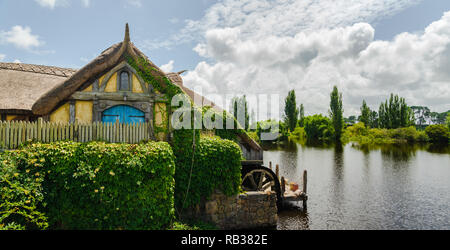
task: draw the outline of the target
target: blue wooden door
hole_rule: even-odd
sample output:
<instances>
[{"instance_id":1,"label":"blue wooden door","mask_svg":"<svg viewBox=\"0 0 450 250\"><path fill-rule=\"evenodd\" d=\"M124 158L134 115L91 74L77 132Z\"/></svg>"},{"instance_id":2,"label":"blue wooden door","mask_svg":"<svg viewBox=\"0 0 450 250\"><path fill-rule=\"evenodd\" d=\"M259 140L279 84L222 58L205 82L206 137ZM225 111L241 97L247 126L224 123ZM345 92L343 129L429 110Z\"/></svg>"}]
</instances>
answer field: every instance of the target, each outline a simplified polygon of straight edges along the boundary
<instances>
[{"instance_id":1,"label":"blue wooden door","mask_svg":"<svg viewBox=\"0 0 450 250\"><path fill-rule=\"evenodd\" d=\"M118 121L121 123L131 124L138 123L144 123L145 121L145 116L144 112L132 107L124 105L118 105L120 106L115 106L111 108L104 111L103 114L102 118L102 122L109 123L114 123Z\"/></svg>"}]
</instances>

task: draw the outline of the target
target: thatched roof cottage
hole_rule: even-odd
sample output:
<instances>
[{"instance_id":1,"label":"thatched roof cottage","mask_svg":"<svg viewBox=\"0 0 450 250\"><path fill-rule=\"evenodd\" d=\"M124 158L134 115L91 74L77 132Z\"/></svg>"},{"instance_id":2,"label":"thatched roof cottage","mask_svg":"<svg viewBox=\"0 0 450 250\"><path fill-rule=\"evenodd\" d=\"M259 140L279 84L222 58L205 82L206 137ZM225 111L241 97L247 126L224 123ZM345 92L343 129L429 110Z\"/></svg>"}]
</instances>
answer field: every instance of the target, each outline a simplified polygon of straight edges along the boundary
<instances>
[{"instance_id":1,"label":"thatched roof cottage","mask_svg":"<svg viewBox=\"0 0 450 250\"><path fill-rule=\"evenodd\" d=\"M147 82L139 76L134 68L127 63L127 56L134 59L143 58L154 69L151 73L155 80L167 77L171 82L182 88L184 92L194 100L195 93L183 85L182 72L174 73L165 73L149 60L130 40L129 29L127 24L124 41L113 45L81 69L74 69L17 63L0 63L0 110L1 120L18 120L33 121L40 117L50 122L71 123L76 121L80 123L105 122L119 122L124 123L151 122L156 126L168 126L169 112L169 104L165 94L156 90L151 83ZM240 145L248 159L262 159L262 151L260 146L245 134L238 137ZM210 104L220 111L212 102L202 97L202 103L196 103L199 107L205 102ZM163 140L168 139L168 134L156 135L156 139ZM157 84L164 85L163 81Z\"/></svg>"}]
</instances>

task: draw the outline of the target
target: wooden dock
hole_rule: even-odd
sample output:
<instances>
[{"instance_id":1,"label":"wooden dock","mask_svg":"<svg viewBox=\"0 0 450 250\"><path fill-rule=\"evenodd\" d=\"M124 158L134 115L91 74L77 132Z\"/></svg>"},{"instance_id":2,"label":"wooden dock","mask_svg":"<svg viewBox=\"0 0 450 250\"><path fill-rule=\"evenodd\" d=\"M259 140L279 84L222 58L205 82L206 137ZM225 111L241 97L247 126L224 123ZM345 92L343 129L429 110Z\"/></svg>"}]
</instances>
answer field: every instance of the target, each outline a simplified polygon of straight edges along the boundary
<instances>
[{"instance_id":1,"label":"wooden dock","mask_svg":"<svg viewBox=\"0 0 450 250\"><path fill-rule=\"evenodd\" d=\"M280 177L279 170L279 166L277 163L275 171L277 177L280 182L281 190L281 195L283 204L290 202L300 202L300 200L303 204L303 207L306 211L307 207L307 202L308 198L307 191L307 171L306 169L303 173L303 188L301 191L299 188L299 184L294 182L289 182L286 178L282 177ZM269 167L272 171L272 162L269 162Z\"/></svg>"},{"instance_id":2,"label":"wooden dock","mask_svg":"<svg viewBox=\"0 0 450 250\"><path fill-rule=\"evenodd\" d=\"M305 170L303 174L303 190L299 190L299 184L294 182L290 182L283 177L281 177L281 181L280 182L282 195L283 203L290 202L300 202L300 200L303 204L303 207L306 211L307 207L307 202L308 198L307 191L307 171ZM278 164L277 167L278 169ZM278 170L277 173L278 175Z\"/></svg>"}]
</instances>

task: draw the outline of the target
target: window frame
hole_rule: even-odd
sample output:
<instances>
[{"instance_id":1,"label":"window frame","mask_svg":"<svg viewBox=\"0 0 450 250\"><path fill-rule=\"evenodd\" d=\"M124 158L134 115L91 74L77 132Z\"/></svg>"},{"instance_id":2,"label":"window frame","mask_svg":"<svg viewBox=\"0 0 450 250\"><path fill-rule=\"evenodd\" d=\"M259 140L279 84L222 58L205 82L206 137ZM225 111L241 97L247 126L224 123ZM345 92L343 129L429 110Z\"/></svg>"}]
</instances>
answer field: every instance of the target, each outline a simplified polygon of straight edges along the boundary
<instances>
[{"instance_id":1,"label":"window frame","mask_svg":"<svg viewBox=\"0 0 450 250\"><path fill-rule=\"evenodd\" d=\"M132 73L126 68L124 68L118 71L117 72L117 92L128 92L132 91ZM128 89L122 89L122 75L123 73L127 73L128 75Z\"/></svg>"}]
</instances>

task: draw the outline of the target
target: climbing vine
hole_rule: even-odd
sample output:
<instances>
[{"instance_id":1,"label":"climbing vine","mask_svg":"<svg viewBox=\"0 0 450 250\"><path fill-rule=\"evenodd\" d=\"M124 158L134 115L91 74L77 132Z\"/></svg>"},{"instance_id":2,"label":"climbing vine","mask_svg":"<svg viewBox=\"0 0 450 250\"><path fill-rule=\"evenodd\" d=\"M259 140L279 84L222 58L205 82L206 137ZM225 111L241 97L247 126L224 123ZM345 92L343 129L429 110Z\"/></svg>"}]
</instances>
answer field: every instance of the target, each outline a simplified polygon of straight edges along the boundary
<instances>
[{"instance_id":1,"label":"climbing vine","mask_svg":"<svg viewBox=\"0 0 450 250\"><path fill-rule=\"evenodd\" d=\"M240 171L240 162L242 159L240 152L239 146L231 142L222 139L228 139L237 142L237 135L245 132L233 117L225 111L222 113L214 111L213 119L222 117L224 124L223 128L226 128L226 120L232 118L236 129L216 129L215 132L221 139L209 140L200 140L200 129L169 129L169 133L172 133L171 143L174 154L176 158L175 189L175 204L180 209L195 205L203 198L208 198L212 193L215 187L226 194L231 195L239 192L239 185L241 180ZM159 92L166 95L169 100L169 106L172 98L180 94L189 101L191 109L191 128L198 128L193 125L198 122L209 108L198 109L180 87L174 84L165 76L161 76L160 71L150 64L145 58L140 57L136 60L128 56L127 61L130 66L134 68L139 75L146 83L150 84ZM192 183L193 180L208 183L207 188L198 188L203 186L197 183ZM211 150L216 150L221 156L211 153L206 149L213 146L217 148ZM163 131L159 126L155 126L155 133ZM183 107L173 107L168 113L173 112ZM200 181L194 176L202 176ZM219 173L226 174L226 178ZM196 116L200 113L200 117ZM216 176L219 178L212 178Z\"/></svg>"}]
</instances>

